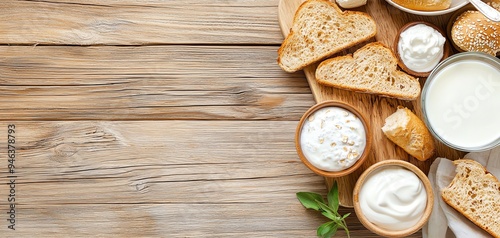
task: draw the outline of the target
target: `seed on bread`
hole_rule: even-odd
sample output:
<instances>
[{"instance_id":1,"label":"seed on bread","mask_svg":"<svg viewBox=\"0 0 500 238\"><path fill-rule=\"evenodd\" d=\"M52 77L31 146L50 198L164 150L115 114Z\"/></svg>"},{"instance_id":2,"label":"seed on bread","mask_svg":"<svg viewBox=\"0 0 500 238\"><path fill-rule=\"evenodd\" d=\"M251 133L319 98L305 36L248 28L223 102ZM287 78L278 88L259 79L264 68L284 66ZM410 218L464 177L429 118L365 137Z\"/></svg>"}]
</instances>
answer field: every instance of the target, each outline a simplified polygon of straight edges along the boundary
<instances>
[{"instance_id":1,"label":"seed on bread","mask_svg":"<svg viewBox=\"0 0 500 238\"><path fill-rule=\"evenodd\" d=\"M459 16L454 22L451 29L451 37L455 45L463 51L477 51L486 53L494 56L500 52L500 22L494 22L485 17L483 14L477 11L466 11Z\"/></svg>"}]
</instances>

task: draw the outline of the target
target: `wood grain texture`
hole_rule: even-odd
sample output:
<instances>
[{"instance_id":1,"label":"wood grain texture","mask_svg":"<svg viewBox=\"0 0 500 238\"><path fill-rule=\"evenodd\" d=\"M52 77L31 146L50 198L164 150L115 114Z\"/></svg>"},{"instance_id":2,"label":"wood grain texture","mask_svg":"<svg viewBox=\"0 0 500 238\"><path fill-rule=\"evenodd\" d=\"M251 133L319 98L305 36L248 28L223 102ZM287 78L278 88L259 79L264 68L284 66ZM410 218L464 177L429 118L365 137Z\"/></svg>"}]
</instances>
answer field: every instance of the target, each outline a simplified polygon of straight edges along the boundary
<instances>
[{"instance_id":1,"label":"wood grain texture","mask_svg":"<svg viewBox=\"0 0 500 238\"><path fill-rule=\"evenodd\" d=\"M30 237L36 234L46 237L67 237L68 233L75 237L93 236L112 237L120 236L133 237L193 237L201 235L211 237L240 236L263 237L311 237L315 235L315 228L326 220L315 212L304 209L294 196L297 191L309 191L325 194L324 180L304 167L295 155L293 137L296 122L260 121L173 121L160 121L102 122L96 121L61 122L11 122L16 124L16 143L17 151L16 168L17 210L18 224L14 234L6 229L6 219L0 219L0 231L20 237ZM376 237L363 228L353 213L347 221L355 237ZM1 166L0 191L8 191L6 166ZM0 199L0 214L6 214L8 205L6 199ZM3 129L0 133L2 138L6 137L7 131ZM5 149L7 141L0 141L0 146ZM341 213L354 212L345 207ZM2 122L0 128L7 128L8 123ZM339 237L345 237L345 232L339 231Z\"/></svg>"},{"instance_id":2,"label":"wood grain texture","mask_svg":"<svg viewBox=\"0 0 500 238\"><path fill-rule=\"evenodd\" d=\"M278 120L298 120L301 116L312 104L312 96L302 73L288 74L282 71L276 64L276 46L255 46L247 47L225 46L163 46L129 47L98 46L90 47L44 46L0 46L0 91L0 120L86 120L90 119L107 120L195 119Z\"/></svg>"},{"instance_id":3,"label":"wood grain texture","mask_svg":"<svg viewBox=\"0 0 500 238\"><path fill-rule=\"evenodd\" d=\"M409 108L422 118L420 107L420 97L414 101L406 101L343 90L321 85L315 80L315 71L318 64L314 64L305 68L304 72L310 86L316 102L320 102L328 100L336 100L348 103L357 108L369 118L373 134L373 140L372 149L369 156L361 167L349 175L337 178L326 178L327 187L331 187L334 181L338 181L339 187L340 201L343 206L351 207L353 204L352 199L352 191L357 180L363 171L371 165L379 161L390 159L397 159L409 161L416 165L422 170L427 173L434 158L438 156L454 159L460 158L464 154L445 146L436 140L437 145L437 149L433 158L423 162L419 161L412 157L399 147L386 138L381 129L384 124L385 118L395 112L398 106L404 106ZM414 17L398 10L393 10L382 0L372 0L368 4L356 10L364 11L371 15L377 24L377 36L369 41L379 41L391 47L398 30L402 26L408 21L415 20ZM296 10L305 0L281 0L279 4L279 23L284 36L288 35L293 22L293 18ZM444 25L447 21L446 16L440 16L426 19L438 25ZM337 55L351 53L364 44L362 43L357 46L339 53ZM387 16L391 16L394 21L387 21ZM421 83L425 82L425 79L420 79ZM395 11L399 14L391 13Z\"/></svg>"},{"instance_id":4,"label":"wood grain texture","mask_svg":"<svg viewBox=\"0 0 500 238\"><path fill-rule=\"evenodd\" d=\"M276 52L283 39L278 22L278 0L3 0L0 11L0 139L0 194L0 237L294 237L315 237L317 227L328 219L302 207L295 197L297 191L310 191L326 195L325 179L310 172L297 157L293 141L296 124L304 112L317 101L328 97L334 91L327 89L313 95L307 81L311 72L289 74L282 71L276 63ZM436 19L405 14L389 6L383 0L370 0L364 10L376 17L379 30L377 39L389 41L395 32L394 26L400 26L412 19ZM16 232L7 228L8 196L7 124L16 124L16 211L17 217ZM353 237L379 237L363 227L351 208L341 207L340 213L353 213L346 220ZM374 115L387 116L390 111L374 109L383 105L400 103L384 98L361 96L364 109ZM380 149L388 156L405 155L403 151L385 143ZM348 92L337 92L338 97L349 98ZM347 237L342 230L335 237ZM379 133L375 139L385 140ZM410 237L422 237L419 232Z\"/></svg>"},{"instance_id":5,"label":"wood grain texture","mask_svg":"<svg viewBox=\"0 0 500 238\"><path fill-rule=\"evenodd\" d=\"M123 1L109 0L93 0L89 1L81 0L3 0L0 12L0 44L30 44L85 45L105 44L110 45L180 44L279 44L282 39L276 22L277 16L277 0L255 0L251 1L239 0L228 1L224 0L130 0Z\"/></svg>"}]
</instances>

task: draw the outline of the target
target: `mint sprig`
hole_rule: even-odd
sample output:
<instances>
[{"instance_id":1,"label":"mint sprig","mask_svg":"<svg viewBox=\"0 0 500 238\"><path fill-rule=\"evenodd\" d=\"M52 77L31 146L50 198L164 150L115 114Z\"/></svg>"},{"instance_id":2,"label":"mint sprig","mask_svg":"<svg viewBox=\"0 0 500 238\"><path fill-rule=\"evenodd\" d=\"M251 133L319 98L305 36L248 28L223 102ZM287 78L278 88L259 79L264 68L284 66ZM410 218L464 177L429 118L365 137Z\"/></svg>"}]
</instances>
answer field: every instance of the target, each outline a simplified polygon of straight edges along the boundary
<instances>
[{"instance_id":1,"label":"mint sprig","mask_svg":"<svg viewBox=\"0 0 500 238\"><path fill-rule=\"evenodd\" d=\"M320 194L309 192L298 192L296 195L298 199L304 207L308 209L312 209L320 212L324 216L332 220L319 226L317 230L317 236L324 238L329 238L333 236L336 232L339 227L344 229L348 237L350 237L348 229L345 220L350 214L350 212L342 216L338 213L339 204L338 191L338 187L336 181L335 181L331 189L327 195L328 204L326 204L323 198Z\"/></svg>"}]
</instances>

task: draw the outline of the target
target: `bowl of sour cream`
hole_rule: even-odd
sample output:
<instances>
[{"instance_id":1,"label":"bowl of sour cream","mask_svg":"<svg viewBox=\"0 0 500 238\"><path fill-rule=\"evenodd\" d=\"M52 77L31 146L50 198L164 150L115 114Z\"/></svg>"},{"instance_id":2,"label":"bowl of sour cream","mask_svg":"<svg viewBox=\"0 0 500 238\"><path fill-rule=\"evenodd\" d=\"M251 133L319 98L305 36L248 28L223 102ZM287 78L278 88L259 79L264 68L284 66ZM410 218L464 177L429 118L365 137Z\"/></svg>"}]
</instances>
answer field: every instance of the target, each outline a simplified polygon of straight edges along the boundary
<instances>
[{"instance_id":1,"label":"bowl of sour cream","mask_svg":"<svg viewBox=\"0 0 500 238\"><path fill-rule=\"evenodd\" d=\"M476 52L463 52L451 56L439 64L427 79L423 88L421 98L422 109L424 120L429 130L439 141L452 148L467 152L488 150L500 145L500 59L484 53Z\"/></svg>"},{"instance_id":2,"label":"bowl of sour cream","mask_svg":"<svg viewBox=\"0 0 500 238\"><path fill-rule=\"evenodd\" d=\"M354 171L364 162L368 155L371 147L372 139L370 128L365 116L358 110L349 104L332 100L319 103L313 106L306 111L300 120L295 133L295 143L297 152L302 162L310 169L317 174L326 177L338 177L346 175Z\"/></svg>"},{"instance_id":3,"label":"bowl of sour cream","mask_svg":"<svg viewBox=\"0 0 500 238\"><path fill-rule=\"evenodd\" d=\"M411 235L420 229L428 220L432 211L434 197L430 183L426 175L418 168L414 165L408 162L400 160L386 160L374 164L364 171L358 180L354 188L353 197L354 208L357 216L361 222L366 228L379 235L389 237L403 237Z\"/></svg>"},{"instance_id":4,"label":"bowl of sour cream","mask_svg":"<svg viewBox=\"0 0 500 238\"><path fill-rule=\"evenodd\" d=\"M448 57L451 51L451 46L446 40L444 32L438 27L430 23L422 21L408 23L401 28L395 39L394 46L394 51L398 59L398 64L406 73L419 77L427 77L440 61Z\"/></svg>"}]
</instances>

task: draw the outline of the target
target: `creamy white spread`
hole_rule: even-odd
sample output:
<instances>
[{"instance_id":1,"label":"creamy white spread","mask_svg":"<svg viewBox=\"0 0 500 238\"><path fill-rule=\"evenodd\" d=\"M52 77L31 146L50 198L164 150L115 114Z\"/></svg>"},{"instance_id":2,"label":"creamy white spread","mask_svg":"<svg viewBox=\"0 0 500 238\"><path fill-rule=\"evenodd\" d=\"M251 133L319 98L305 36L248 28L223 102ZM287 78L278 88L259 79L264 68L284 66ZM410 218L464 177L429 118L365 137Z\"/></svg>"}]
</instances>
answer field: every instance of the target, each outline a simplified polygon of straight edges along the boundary
<instances>
[{"instance_id":1,"label":"creamy white spread","mask_svg":"<svg viewBox=\"0 0 500 238\"><path fill-rule=\"evenodd\" d=\"M398 50L400 57L405 65L410 69L416 72L429 72L439 63L444 53L444 46L446 39L442 36L440 32L433 28L424 24L418 24L410 27L401 33L398 44Z\"/></svg>"},{"instance_id":2,"label":"creamy white spread","mask_svg":"<svg viewBox=\"0 0 500 238\"><path fill-rule=\"evenodd\" d=\"M365 129L361 120L355 115L349 111L339 107L325 107L311 114L305 121L301 130L300 141L303 154L312 165L320 169L327 171L340 171L349 168L359 159L363 152L366 144L366 138Z\"/></svg>"},{"instance_id":3,"label":"creamy white spread","mask_svg":"<svg viewBox=\"0 0 500 238\"><path fill-rule=\"evenodd\" d=\"M419 221L423 214L427 203L427 197L425 188L421 180L411 171L399 166L389 166L373 171L366 179L361 188L359 195L359 203L363 214L369 221L382 228L395 231L403 230L412 227Z\"/></svg>"},{"instance_id":4,"label":"creamy white spread","mask_svg":"<svg viewBox=\"0 0 500 238\"><path fill-rule=\"evenodd\" d=\"M359 7L366 4L367 2L367 0L336 0L337 4L343 8L352 8Z\"/></svg>"}]
</instances>

